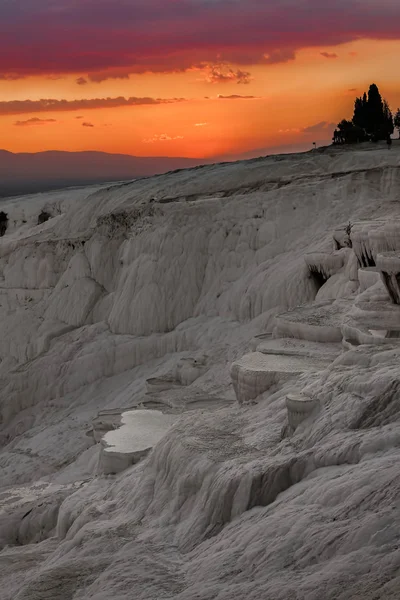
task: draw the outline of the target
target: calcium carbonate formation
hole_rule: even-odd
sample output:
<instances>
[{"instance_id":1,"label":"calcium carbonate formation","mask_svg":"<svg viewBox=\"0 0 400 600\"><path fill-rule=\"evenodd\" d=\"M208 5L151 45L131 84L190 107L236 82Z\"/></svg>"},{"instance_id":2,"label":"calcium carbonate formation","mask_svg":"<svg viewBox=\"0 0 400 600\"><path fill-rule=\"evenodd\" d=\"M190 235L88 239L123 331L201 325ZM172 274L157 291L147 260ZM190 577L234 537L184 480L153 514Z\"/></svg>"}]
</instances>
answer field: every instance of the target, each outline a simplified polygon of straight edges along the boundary
<instances>
[{"instance_id":1,"label":"calcium carbonate formation","mask_svg":"<svg viewBox=\"0 0 400 600\"><path fill-rule=\"evenodd\" d=\"M310 600L398 599L399 591L398 567L400 424L400 254L400 147L394 143L390 152L379 146L351 149L329 148L314 152L200 167L96 189L67 190L3 201L2 209L9 219L0 244L0 600L159 600L297 599Z\"/></svg>"}]
</instances>

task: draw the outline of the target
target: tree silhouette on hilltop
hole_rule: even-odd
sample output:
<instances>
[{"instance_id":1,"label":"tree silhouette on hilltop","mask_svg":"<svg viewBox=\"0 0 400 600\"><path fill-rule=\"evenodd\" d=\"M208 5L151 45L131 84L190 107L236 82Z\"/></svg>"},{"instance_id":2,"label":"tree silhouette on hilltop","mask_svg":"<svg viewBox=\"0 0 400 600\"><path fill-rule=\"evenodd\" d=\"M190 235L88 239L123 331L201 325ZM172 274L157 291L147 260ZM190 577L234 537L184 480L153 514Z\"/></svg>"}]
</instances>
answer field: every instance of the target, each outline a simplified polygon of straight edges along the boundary
<instances>
[{"instance_id":1,"label":"tree silhouette on hilltop","mask_svg":"<svg viewBox=\"0 0 400 600\"><path fill-rule=\"evenodd\" d=\"M394 127L398 130L399 136L399 140L400 138L400 108L398 108L396 113L394 117Z\"/></svg>"},{"instance_id":2,"label":"tree silhouette on hilltop","mask_svg":"<svg viewBox=\"0 0 400 600\"><path fill-rule=\"evenodd\" d=\"M372 84L369 88L368 94L364 92L363 96L356 98L354 104L354 113L351 121L344 119L338 124L333 135L333 144L351 144L366 141L372 141L387 140L394 131L395 125L391 111L387 101L383 99L376 84ZM399 116L399 126L400 124L400 114Z\"/></svg>"}]
</instances>

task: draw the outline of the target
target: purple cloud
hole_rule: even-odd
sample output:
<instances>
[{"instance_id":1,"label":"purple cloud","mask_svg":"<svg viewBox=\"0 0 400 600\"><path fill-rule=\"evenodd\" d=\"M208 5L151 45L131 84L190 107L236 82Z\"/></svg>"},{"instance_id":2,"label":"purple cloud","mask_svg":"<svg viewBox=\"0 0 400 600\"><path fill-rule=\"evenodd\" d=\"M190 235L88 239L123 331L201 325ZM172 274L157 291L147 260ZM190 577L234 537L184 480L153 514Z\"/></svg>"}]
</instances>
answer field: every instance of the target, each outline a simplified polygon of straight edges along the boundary
<instances>
[{"instance_id":1,"label":"purple cloud","mask_svg":"<svg viewBox=\"0 0 400 600\"><path fill-rule=\"evenodd\" d=\"M316 0L248 0L240 2L231 0L147 0L143 2L128 0L25 0L25 2L3 2L0 8L0 71L3 77L22 77L35 74L50 75L54 74L83 73L99 81L107 78L126 77L131 73L183 71L196 66L221 63L244 67L254 64L270 64L294 60L297 50L308 47L334 46L362 38L375 39L400 39L400 3L380 3L368 2L368 8L361 10L359 0L337 0L327 3Z\"/></svg>"},{"instance_id":2,"label":"purple cloud","mask_svg":"<svg viewBox=\"0 0 400 600\"><path fill-rule=\"evenodd\" d=\"M334 130L336 126L333 122L322 121L313 125L306 127L301 130L302 133L309 134L320 134L330 132Z\"/></svg>"}]
</instances>

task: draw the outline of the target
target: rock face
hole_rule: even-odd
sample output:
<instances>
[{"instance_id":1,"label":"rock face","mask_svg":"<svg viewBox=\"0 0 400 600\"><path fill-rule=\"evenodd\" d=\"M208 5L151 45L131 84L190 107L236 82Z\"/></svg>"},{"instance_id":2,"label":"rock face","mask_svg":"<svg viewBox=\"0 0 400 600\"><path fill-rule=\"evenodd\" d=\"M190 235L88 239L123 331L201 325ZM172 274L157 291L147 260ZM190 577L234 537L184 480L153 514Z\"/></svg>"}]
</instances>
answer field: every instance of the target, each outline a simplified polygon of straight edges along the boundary
<instances>
[{"instance_id":1,"label":"rock face","mask_svg":"<svg viewBox=\"0 0 400 600\"><path fill-rule=\"evenodd\" d=\"M400 304L400 251L395 252L390 252L382 253L377 255L377 267L381 273L384 284L393 303Z\"/></svg>"},{"instance_id":2,"label":"rock face","mask_svg":"<svg viewBox=\"0 0 400 600\"><path fill-rule=\"evenodd\" d=\"M381 281L381 273L377 267L365 267L358 270L358 278L360 285L360 292L364 292L365 290Z\"/></svg>"},{"instance_id":3,"label":"rock face","mask_svg":"<svg viewBox=\"0 0 400 600\"><path fill-rule=\"evenodd\" d=\"M355 253L347 244L345 246L328 253L318 252L307 253L304 258L311 277L317 288L318 292L316 296L316 300L321 301L331 300L348 297L357 290L359 286L358 273L359 262ZM351 245L351 239L347 238L346 243Z\"/></svg>"},{"instance_id":4,"label":"rock face","mask_svg":"<svg viewBox=\"0 0 400 600\"><path fill-rule=\"evenodd\" d=\"M399 597L398 565L400 424L400 313L381 272L397 278L399 175L400 148L394 143L391 151L326 149L316 152L207 166L94 190L69 190L3 202L8 221L0 246L0 600L82 600L175 598L179 600L249 599L351 600L370 597L394 600ZM39 223L43 210L51 217Z\"/></svg>"},{"instance_id":5,"label":"rock face","mask_svg":"<svg viewBox=\"0 0 400 600\"><path fill-rule=\"evenodd\" d=\"M344 266L346 262L346 253L342 250L332 253L325 253L319 252L309 253L305 255L305 261L311 273L315 273L325 282L332 276L338 273Z\"/></svg>"}]
</instances>

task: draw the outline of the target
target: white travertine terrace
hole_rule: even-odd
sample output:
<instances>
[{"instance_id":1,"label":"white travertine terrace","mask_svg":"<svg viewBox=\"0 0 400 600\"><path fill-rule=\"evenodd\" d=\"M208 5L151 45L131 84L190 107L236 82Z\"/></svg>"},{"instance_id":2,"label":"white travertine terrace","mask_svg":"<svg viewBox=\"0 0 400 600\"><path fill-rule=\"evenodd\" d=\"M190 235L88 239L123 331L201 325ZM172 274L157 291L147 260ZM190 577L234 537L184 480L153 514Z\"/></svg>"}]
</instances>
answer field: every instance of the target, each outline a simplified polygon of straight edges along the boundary
<instances>
[{"instance_id":1,"label":"white travertine terrace","mask_svg":"<svg viewBox=\"0 0 400 600\"><path fill-rule=\"evenodd\" d=\"M189 357L180 359L177 365L176 370L176 377L181 384L186 386L190 385L200 377L208 371L207 363L207 356L201 356L203 357L195 358Z\"/></svg>"},{"instance_id":2,"label":"white travertine terrace","mask_svg":"<svg viewBox=\"0 0 400 600\"><path fill-rule=\"evenodd\" d=\"M249 342L249 351L253 352L257 350L259 345L263 343L263 342L267 342L271 341L272 337L272 332L264 332L266 333L259 334L254 336Z\"/></svg>"},{"instance_id":3,"label":"white travertine terrace","mask_svg":"<svg viewBox=\"0 0 400 600\"><path fill-rule=\"evenodd\" d=\"M286 313L281 314L276 317L275 322L274 337L290 337L322 343L327 342L331 343L340 342L342 339L341 328L342 318L348 306L347 301L326 301L313 304L309 306L300 306Z\"/></svg>"},{"instance_id":4,"label":"white travertine terrace","mask_svg":"<svg viewBox=\"0 0 400 600\"><path fill-rule=\"evenodd\" d=\"M342 225L344 226L340 228L334 228L332 236L333 242L333 251L338 250L342 248L347 248L351 247L351 240L349 235L346 230L346 226Z\"/></svg>"},{"instance_id":5,"label":"white travertine terrace","mask_svg":"<svg viewBox=\"0 0 400 600\"><path fill-rule=\"evenodd\" d=\"M379 275L378 279L364 290L360 286L360 293L356 297L350 309L343 320L342 329L344 344L345 347L358 346L364 344L381 345L386 344L397 344L400 330L400 306L392 302L389 294L381 276L381 273L377 266L374 276Z\"/></svg>"},{"instance_id":6,"label":"white travertine terrace","mask_svg":"<svg viewBox=\"0 0 400 600\"><path fill-rule=\"evenodd\" d=\"M105 474L113 474L121 472L144 457L162 438L177 419L176 415L167 414L156 410L135 410L121 413L121 425L114 430L108 431L101 440L101 451L99 461L99 471Z\"/></svg>"},{"instance_id":7,"label":"white travertine terrace","mask_svg":"<svg viewBox=\"0 0 400 600\"><path fill-rule=\"evenodd\" d=\"M316 300L321 301L343 298L347 297L356 291L359 285L358 276L358 260L356 255L352 249L348 247L343 247L330 253L314 252L305 255L305 261L308 267L311 276L315 278L317 286L321 286L316 296Z\"/></svg>"},{"instance_id":8,"label":"white travertine terrace","mask_svg":"<svg viewBox=\"0 0 400 600\"><path fill-rule=\"evenodd\" d=\"M286 355L278 356L271 354L264 354L260 352L254 352L243 356L240 360L236 361L232 364L231 371L232 380L237 399L239 404L245 404L250 402L275 385L282 384L303 373L309 371L322 370L328 366L329 362L314 358L291 355Z\"/></svg>"},{"instance_id":9,"label":"white travertine terrace","mask_svg":"<svg viewBox=\"0 0 400 600\"><path fill-rule=\"evenodd\" d=\"M396 252L400 251L400 221L398 217L381 224L380 228L372 228L369 234L370 243L375 257L379 254L387 252Z\"/></svg>"},{"instance_id":10,"label":"white travertine terrace","mask_svg":"<svg viewBox=\"0 0 400 600\"><path fill-rule=\"evenodd\" d=\"M393 303L400 304L400 251L395 252L384 252L377 255L377 267L381 273L383 282Z\"/></svg>"},{"instance_id":11,"label":"white travertine terrace","mask_svg":"<svg viewBox=\"0 0 400 600\"><path fill-rule=\"evenodd\" d=\"M96 443L100 442L103 437L108 431L117 429L122 424L121 415L129 410L128 408L123 409L121 408L116 408L112 409L104 409L100 411L97 415L92 421L92 426L91 430L86 435L92 435L94 440Z\"/></svg>"},{"instance_id":12,"label":"white travertine terrace","mask_svg":"<svg viewBox=\"0 0 400 600\"><path fill-rule=\"evenodd\" d=\"M351 234L352 247L362 267L374 266L376 263L377 255L387 252L395 252L400 251L400 221L397 215L396 218L389 220L378 219L374 221L356 222Z\"/></svg>"},{"instance_id":13,"label":"white travertine terrace","mask_svg":"<svg viewBox=\"0 0 400 600\"><path fill-rule=\"evenodd\" d=\"M318 273L326 280L333 275L337 274L344 266L346 262L346 253L340 250L333 253L312 252L305 255L305 261L310 271Z\"/></svg>"},{"instance_id":14,"label":"white travertine terrace","mask_svg":"<svg viewBox=\"0 0 400 600\"><path fill-rule=\"evenodd\" d=\"M386 253L381 253L377 255L377 267L380 271L384 271L391 274L400 274L400 252L384 252Z\"/></svg>"},{"instance_id":15,"label":"white travertine terrace","mask_svg":"<svg viewBox=\"0 0 400 600\"><path fill-rule=\"evenodd\" d=\"M342 348L340 343L323 343L293 338L276 338L274 339L267 339L258 343L255 350L264 354L304 356L310 358L320 358L323 360L333 360L341 353Z\"/></svg>"},{"instance_id":16,"label":"white travertine terrace","mask_svg":"<svg viewBox=\"0 0 400 600\"><path fill-rule=\"evenodd\" d=\"M313 413L318 406L318 400L299 394L288 394L286 397L286 405L288 413L288 424L292 431L295 431L297 427Z\"/></svg>"},{"instance_id":17,"label":"white travertine terrace","mask_svg":"<svg viewBox=\"0 0 400 600\"><path fill-rule=\"evenodd\" d=\"M167 376L155 377L150 378L146 380L146 389L148 393L152 394L161 392L172 389L178 389L181 387L181 383L177 380L171 376Z\"/></svg>"},{"instance_id":18,"label":"white travertine terrace","mask_svg":"<svg viewBox=\"0 0 400 600\"><path fill-rule=\"evenodd\" d=\"M359 229L352 232L351 236L352 244L353 249L356 255L360 265L363 267L374 266L375 260L370 242L369 236L371 228L378 226L372 223L363 226Z\"/></svg>"},{"instance_id":19,"label":"white travertine terrace","mask_svg":"<svg viewBox=\"0 0 400 600\"><path fill-rule=\"evenodd\" d=\"M184 357L179 360L175 368L169 373L157 377L153 377L146 380L146 388L148 393L155 394L168 390L179 389L183 386L187 386L192 384L197 379L207 372L208 368L207 363L207 357L203 355L196 358L192 357Z\"/></svg>"},{"instance_id":20,"label":"white travertine terrace","mask_svg":"<svg viewBox=\"0 0 400 600\"><path fill-rule=\"evenodd\" d=\"M365 267L358 269L358 278L360 286L360 293L364 292L367 289L373 286L377 283L381 281L381 273L377 267Z\"/></svg>"},{"instance_id":21,"label":"white travertine terrace","mask_svg":"<svg viewBox=\"0 0 400 600\"><path fill-rule=\"evenodd\" d=\"M385 253L399 251L400 146L395 140L390 151L378 144L351 148L323 148L318 151L207 166L92 190L70 190L2 201L10 225L0 243L0 600L131 600L196 600L289 600L353 600L357 598L399 599L400 429L399 311L373 267ZM288 397L296 402L292 425L300 421L299 398L317 399L319 408L285 437L281 432L288 427ZM304 256L323 256L314 263L331 275L326 282L310 275ZM180 385L147 393L146 382L168 380ZM160 422L121 421L122 412L149 419L154 410ZM345 259L335 274L325 259L331 251ZM36 225L43 208L53 216L44 225ZM350 238L344 229L352 223ZM105 446L104 436L115 444Z\"/></svg>"}]
</instances>

